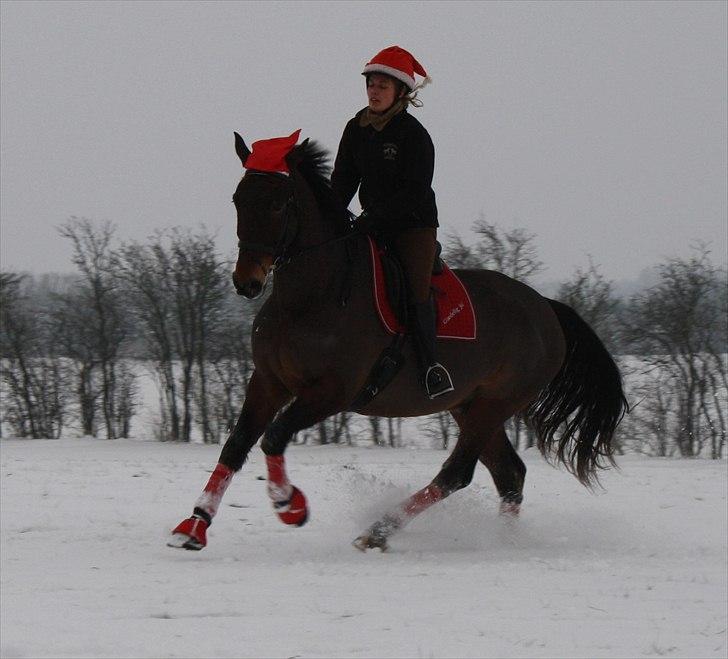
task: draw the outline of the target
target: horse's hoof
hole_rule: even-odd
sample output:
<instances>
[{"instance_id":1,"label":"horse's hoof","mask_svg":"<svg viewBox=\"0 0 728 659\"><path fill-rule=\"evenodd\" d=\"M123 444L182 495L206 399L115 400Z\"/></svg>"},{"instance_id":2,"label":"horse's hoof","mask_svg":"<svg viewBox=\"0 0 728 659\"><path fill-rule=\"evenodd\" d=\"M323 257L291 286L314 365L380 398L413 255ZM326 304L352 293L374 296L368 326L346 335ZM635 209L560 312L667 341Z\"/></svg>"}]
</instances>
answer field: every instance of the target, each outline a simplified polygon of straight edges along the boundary
<instances>
[{"instance_id":1,"label":"horse's hoof","mask_svg":"<svg viewBox=\"0 0 728 659\"><path fill-rule=\"evenodd\" d=\"M168 541L167 546L174 548L180 548L199 551L207 545L206 535L206 531L209 525L206 521L198 517L193 516L180 523L172 532L172 538Z\"/></svg>"},{"instance_id":2,"label":"horse's hoof","mask_svg":"<svg viewBox=\"0 0 728 659\"><path fill-rule=\"evenodd\" d=\"M198 551L204 548L205 545L200 543L199 541L183 534L173 534L172 539L167 542L167 546L173 548L180 548L190 550Z\"/></svg>"},{"instance_id":3,"label":"horse's hoof","mask_svg":"<svg viewBox=\"0 0 728 659\"><path fill-rule=\"evenodd\" d=\"M352 544L358 549L362 551L369 549L379 548L383 552L388 549L387 541L388 537L401 528L403 524L401 519L393 515L388 514L371 526L366 533L358 537Z\"/></svg>"},{"instance_id":4,"label":"horse's hoof","mask_svg":"<svg viewBox=\"0 0 728 659\"><path fill-rule=\"evenodd\" d=\"M304 525L308 520L308 508L305 496L297 487L293 486L291 496L288 501L274 503L275 512L284 524L300 527Z\"/></svg>"},{"instance_id":5,"label":"horse's hoof","mask_svg":"<svg viewBox=\"0 0 728 659\"><path fill-rule=\"evenodd\" d=\"M363 552L365 552L369 549L379 549L383 552L387 551L388 546L386 537L371 535L362 535L355 539L352 543L354 547Z\"/></svg>"}]
</instances>

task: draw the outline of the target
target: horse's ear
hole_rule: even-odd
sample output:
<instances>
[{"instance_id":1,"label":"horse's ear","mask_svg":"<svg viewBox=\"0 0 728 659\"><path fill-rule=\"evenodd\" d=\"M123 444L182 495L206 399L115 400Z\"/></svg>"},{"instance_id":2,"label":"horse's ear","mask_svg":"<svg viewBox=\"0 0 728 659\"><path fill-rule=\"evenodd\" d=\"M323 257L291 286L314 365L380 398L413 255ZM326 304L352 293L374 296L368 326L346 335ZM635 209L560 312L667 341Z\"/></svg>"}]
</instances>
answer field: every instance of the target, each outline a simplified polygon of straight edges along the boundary
<instances>
[{"instance_id":1,"label":"horse's ear","mask_svg":"<svg viewBox=\"0 0 728 659\"><path fill-rule=\"evenodd\" d=\"M303 142L292 149L285 158L285 160L290 172L294 172L299 164L305 156L306 152L306 148L309 142L309 137L303 141Z\"/></svg>"},{"instance_id":2,"label":"horse's ear","mask_svg":"<svg viewBox=\"0 0 728 659\"><path fill-rule=\"evenodd\" d=\"M234 132L235 138L235 146L236 152L244 166L246 161L251 153L244 141L242 137L236 132Z\"/></svg>"}]
</instances>

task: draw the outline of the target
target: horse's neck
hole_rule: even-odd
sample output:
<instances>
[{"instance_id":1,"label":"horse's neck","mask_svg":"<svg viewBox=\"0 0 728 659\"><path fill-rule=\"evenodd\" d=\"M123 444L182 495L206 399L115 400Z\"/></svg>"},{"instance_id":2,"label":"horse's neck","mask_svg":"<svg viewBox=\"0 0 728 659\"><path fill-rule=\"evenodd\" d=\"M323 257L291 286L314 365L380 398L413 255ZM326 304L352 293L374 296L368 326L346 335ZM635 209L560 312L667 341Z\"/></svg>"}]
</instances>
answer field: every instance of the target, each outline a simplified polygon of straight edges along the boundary
<instances>
[{"instance_id":1,"label":"horse's neck","mask_svg":"<svg viewBox=\"0 0 728 659\"><path fill-rule=\"evenodd\" d=\"M303 309L321 306L333 301L338 294L349 266L346 245L350 241L338 240L334 227L321 218L309 218L301 224L300 238L293 247L294 254L292 260L279 268L275 275L273 292L282 311L298 313Z\"/></svg>"}]
</instances>

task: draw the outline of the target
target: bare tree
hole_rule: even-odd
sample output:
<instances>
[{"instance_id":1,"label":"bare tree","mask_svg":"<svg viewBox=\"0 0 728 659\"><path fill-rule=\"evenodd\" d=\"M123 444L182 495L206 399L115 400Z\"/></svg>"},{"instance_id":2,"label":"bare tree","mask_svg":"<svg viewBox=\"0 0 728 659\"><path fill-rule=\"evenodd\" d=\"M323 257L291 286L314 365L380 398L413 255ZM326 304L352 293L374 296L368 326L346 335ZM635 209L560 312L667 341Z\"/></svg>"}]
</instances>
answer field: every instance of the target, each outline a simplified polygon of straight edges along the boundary
<instances>
[{"instance_id":1,"label":"bare tree","mask_svg":"<svg viewBox=\"0 0 728 659\"><path fill-rule=\"evenodd\" d=\"M371 432L371 441L376 445L380 446L385 445L381 425L382 427L382 417L370 416L366 418L369 424Z\"/></svg>"},{"instance_id":2,"label":"bare tree","mask_svg":"<svg viewBox=\"0 0 728 659\"><path fill-rule=\"evenodd\" d=\"M418 428L422 431L425 436L432 440L433 446L441 448L443 450L447 450L458 435L458 427L449 411L443 411L426 417L418 424Z\"/></svg>"},{"instance_id":3,"label":"bare tree","mask_svg":"<svg viewBox=\"0 0 728 659\"><path fill-rule=\"evenodd\" d=\"M181 361L182 375L182 396L184 404L183 430L185 437L189 438L190 407L189 400L194 400L204 443L215 442L216 438L211 425L208 390L208 352L215 325L221 321L226 296L230 295L229 268L217 255L213 237L204 232L197 235L174 229L171 242L171 275L174 283L175 307L177 326L177 352Z\"/></svg>"},{"instance_id":4,"label":"bare tree","mask_svg":"<svg viewBox=\"0 0 728 659\"><path fill-rule=\"evenodd\" d=\"M129 310L133 315L144 341L145 354L152 362L154 372L159 384L161 422L159 430L159 439L177 441L182 439L181 418L178 402L177 382L174 368L176 323L174 309L175 300L172 288L171 271L171 257L163 234L155 233L145 245L134 241L119 248L114 266L118 277L123 283L124 296Z\"/></svg>"},{"instance_id":5,"label":"bare tree","mask_svg":"<svg viewBox=\"0 0 728 659\"><path fill-rule=\"evenodd\" d=\"M15 273L0 273L0 340L1 380L4 391L1 421L8 421L12 433L22 437L45 438L56 438L60 436L67 414L67 382L66 369L57 349L57 337L44 309L30 303L28 297L22 289L25 277Z\"/></svg>"},{"instance_id":6,"label":"bare tree","mask_svg":"<svg viewBox=\"0 0 728 659\"><path fill-rule=\"evenodd\" d=\"M575 309L605 343L612 354L616 352L617 344L619 299L615 296L613 282L607 280L589 257L589 265L587 269L578 268L570 280L561 284L556 294L555 298Z\"/></svg>"},{"instance_id":7,"label":"bare tree","mask_svg":"<svg viewBox=\"0 0 728 659\"><path fill-rule=\"evenodd\" d=\"M515 228L508 231L495 224L487 222L482 215L472 226L472 230L478 237L474 245L466 245L458 235L449 236L445 249L445 259L454 267L470 269L475 268L493 269L521 281L527 281L543 269L543 263L539 260L535 243L536 236L527 232L521 228Z\"/></svg>"},{"instance_id":8,"label":"bare tree","mask_svg":"<svg viewBox=\"0 0 728 659\"><path fill-rule=\"evenodd\" d=\"M107 438L112 439L122 436L128 431L130 420L124 416L133 411L132 401L124 400L124 396L133 395L134 389L128 382L120 382L120 363L123 346L130 337L130 324L122 303L122 298L112 266L114 257L111 244L115 227L108 223L95 227L89 219L72 217L59 228L59 233L71 241L73 248L73 261L80 273L76 291L59 296L63 306L58 319L67 327L66 346L73 356L82 358L79 373L79 393L85 431L96 432L95 423L88 418L95 419L97 399ZM128 370L123 378L134 377Z\"/></svg>"},{"instance_id":9,"label":"bare tree","mask_svg":"<svg viewBox=\"0 0 728 659\"><path fill-rule=\"evenodd\" d=\"M115 268L125 283L125 295L136 317L145 329L145 342L161 386L160 394L162 423L160 431L162 438L190 442L194 422L198 422L204 442L218 442L221 426L218 419L213 417L209 388L210 373L217 367L217 377L223 377L224 360L230 356L215 355L212 346L225 315L225 300L230 294L228 266L216 253L213 237L203 231L197 234L180 229L155 234L147 245L132 243L121 246ZM224 425L230 422L226 415Z\"/></svg>"},{"instance_id":10,"label":"bare tree","mask_svg":"<svg viewBox=\"0 0 728 659\"><path fill-rule=\"evenodd\" d=\"M223 313L211 336L210 344L207 351L209 368L207 384L207 389L210 412L209 416L212 432L216 442L221 441L232 428L238 417L244 401L246 387L253 370L252 356L250 342L253 314L249 305L241 306L236 296L230 295L225 303Z\"/></svg>"},{"instance_id":11,"label":"bare tree","mask_svg":"<svg viewBox=\"0 0 728 659\"><path fill-rule=\"evenodd\" d=\"M69 291L58 294L53 312L54 323L58 327L61 350L69 358L69 367L72 373L72 385L76 398L76 407L82 433L87 436L97 436L99 423L99 410L103 386L100 374L96 334L93 321L93 308L89 306L87 296L73 288Z\"/></svg>"},{"instance_id":12,"label":"bare tree","mask_svg":"<svg viewBox=\"0 0 728 659\"><path fill-rule=\"evenodd\" d=\"M634 412L643 419L657 412L669 440L681 456L696 456L707 452L714 458L722 457L725 449L727 428L725 410L728 405L728 365L725 358L728 347L728 330L725 323L728 293L725 270L712 265L706 245L699 245L690 259L669 259L658 267L659 283L646 291L633 297L624 321L626 341L643 362L642 377L648 384L641 387L647 403ZM668 413L668 402L673 405ZM657 384L649 387L650 380ZM663 453L670 449L660 448Z\"/></svg>"}]
</instances>

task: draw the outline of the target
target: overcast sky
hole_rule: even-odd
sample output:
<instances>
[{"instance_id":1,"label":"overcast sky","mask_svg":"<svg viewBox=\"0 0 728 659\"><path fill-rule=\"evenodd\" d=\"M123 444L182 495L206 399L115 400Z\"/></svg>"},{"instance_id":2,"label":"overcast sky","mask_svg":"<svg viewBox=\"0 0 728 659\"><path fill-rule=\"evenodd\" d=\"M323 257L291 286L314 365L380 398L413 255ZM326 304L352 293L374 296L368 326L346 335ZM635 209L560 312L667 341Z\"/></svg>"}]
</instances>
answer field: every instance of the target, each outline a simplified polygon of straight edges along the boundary
<instances>
[{"instance_id":1,"label":"overcast sky","mask_svg":"<svg viewBox=\"0 0 728 659\"><path fill-rule=\"evenodd\" d=\"M232 143L235 129L250 142L301 130L335 152L345 122L366 103L361 68L379 49L396 43L413 52L434 79L421 95L425 107L413 111L431 133L436 149L435 187L443 236L457 230L464 238L479 215L508 229L521 226L536 236L547 279L567 278L591 256L610 279L631 278L666 256L687 256L691 240L711 241L716 262L726 260L726 46L727 2L555 3L481 2L1 2L1 167L0 232L2 269L71 272L70 248L54 228L72 215L116 223L120 239L143 239L157 227L205 225L217 234L222 253L233 254L236 221L230 199L242 171Z\"/></svg>"}]
</instances>

